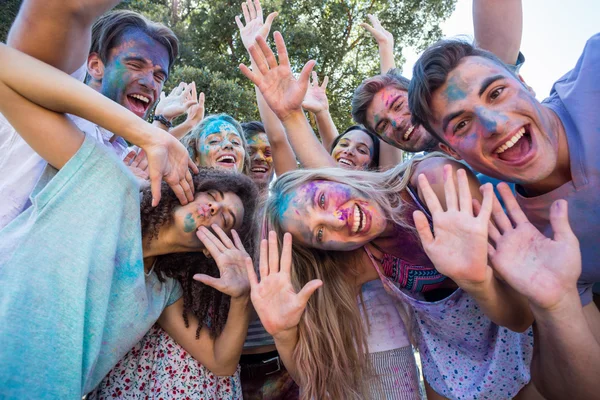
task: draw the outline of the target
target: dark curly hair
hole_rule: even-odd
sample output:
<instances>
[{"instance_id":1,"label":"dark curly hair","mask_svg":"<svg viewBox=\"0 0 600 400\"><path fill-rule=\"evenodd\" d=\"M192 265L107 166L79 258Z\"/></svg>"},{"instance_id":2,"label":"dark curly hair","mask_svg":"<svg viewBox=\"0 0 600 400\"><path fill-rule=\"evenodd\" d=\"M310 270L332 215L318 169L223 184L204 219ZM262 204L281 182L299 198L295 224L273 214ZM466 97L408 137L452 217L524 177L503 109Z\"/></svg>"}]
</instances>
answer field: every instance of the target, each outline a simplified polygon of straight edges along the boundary
<instances>
[{"instance_id":1,"label":"dark curly hair","mask_svg":"<svg viewBox=\"0 0 600 400\"><path fill-rule=\"evenodd\" d=\"M219 271L214 260L205 256L202 252L190 252L186 253L176 253L158 256L154 269L162 282L166 277L178 280L182 286L184 305L183 316L186 326L189 326L188 313L193 315L200 321L195 338L199 338L200 331L203 326L207 327L213 338L220 334L227 320L230 298L217 290L193 279L194 274L201 273L215 277L219 277ZM240 229L236 230L249 255L254 257L258 235L258 224L256 220L256 204L258 197L258 190L252 180L244 175L210 168L200 168L200 172L193 177L194 185L197 193L215 189L236 194L241 200L244 207L244 216ZM142 240L149 242L158 237L160 230L164 225L173 223L173 211L180 204L176 196L164 181L161 188L161 201L157 207L152 207L152 195L149 188L142 192L141 208L141 222Z\"/></svg>"}]
</instances>

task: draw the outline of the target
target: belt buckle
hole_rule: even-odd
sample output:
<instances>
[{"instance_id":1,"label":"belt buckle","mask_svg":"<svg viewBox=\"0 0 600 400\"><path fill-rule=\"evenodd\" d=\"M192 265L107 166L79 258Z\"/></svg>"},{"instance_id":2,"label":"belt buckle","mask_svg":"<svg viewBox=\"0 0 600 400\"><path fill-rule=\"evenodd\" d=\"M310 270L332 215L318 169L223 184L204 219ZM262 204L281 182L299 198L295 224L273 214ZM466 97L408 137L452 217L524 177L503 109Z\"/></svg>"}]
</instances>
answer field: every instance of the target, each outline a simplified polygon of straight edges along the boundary
<instances>
[{"instance_id":1,"label":"belt buckle","mask_svg":"<svg viewBox=\"0 0 600 400\"><path fill-rule=\"evenodd\" d=\"M280 357L278 356L276 356L272 358L267 360L263 360L262 363L265 364L275 361L277 362L277 369L274 371L270 371L272 372L265 373L265 377L266 376L279 372L281 370L281 366Z\"/></svg>"}]
</instances>

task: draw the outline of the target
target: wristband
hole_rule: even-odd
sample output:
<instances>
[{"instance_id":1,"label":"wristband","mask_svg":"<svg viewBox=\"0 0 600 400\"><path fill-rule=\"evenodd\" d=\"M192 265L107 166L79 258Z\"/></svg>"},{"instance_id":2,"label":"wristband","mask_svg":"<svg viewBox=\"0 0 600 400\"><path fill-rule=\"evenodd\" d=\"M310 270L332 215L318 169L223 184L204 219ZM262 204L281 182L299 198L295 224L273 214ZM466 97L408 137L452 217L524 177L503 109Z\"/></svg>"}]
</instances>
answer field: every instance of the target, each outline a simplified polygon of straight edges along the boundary
<instances>
[{"instance_id":1,"label":"wristband","mask_svg":"<svg viewBox=\"0 0 600 400\"><path fill-rule=\"evenodd\" d=\"M157 121L164 125L168 128L172 128L173 124L162 115L154 115L153 117L153 121Z\"/></svg>"}]
</instances>

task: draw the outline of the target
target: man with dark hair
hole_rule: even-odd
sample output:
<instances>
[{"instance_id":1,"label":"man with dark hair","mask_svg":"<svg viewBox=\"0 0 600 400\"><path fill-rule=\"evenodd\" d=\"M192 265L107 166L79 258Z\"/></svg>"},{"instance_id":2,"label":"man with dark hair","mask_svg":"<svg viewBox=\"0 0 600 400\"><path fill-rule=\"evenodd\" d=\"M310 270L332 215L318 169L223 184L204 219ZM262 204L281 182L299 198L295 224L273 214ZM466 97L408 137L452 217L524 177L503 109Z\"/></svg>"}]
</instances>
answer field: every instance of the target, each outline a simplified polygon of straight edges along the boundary
<instances>
[{"instance_id":1,"label":"man with dark hair","mask_svg":"<svg viewBox=\"0 0 600 400\"><path fill-rule=\"evenodd\" d=\"M269 185L273 178L275 171L273 163L272 151L268 136L265 132L265 128L262 122L256 121L251 121L242 124L243 131L248 145L248 155L250 159L250 173L249 175L259 188L261 197L266 198L268 194Z\"/></svg>"},{"instance_id":2,"label":"man with dark hair","mask_svg":"<svg viewBox=\"0 0 600 400\"><path fill-rule=\"evenodd\" d=\"M163 25L155 23L132 11L117 11L106 14L93 23L102 14L117 4L118 0L25 0L9 33L6 44L49 64L83 81L87 73L86 84L143 118L147 118L150 111L159 99L164 83L178 54L178 40L171 30ZM25 142L0 114L0 149L4 157L0 165L0 174L4 177L0 183L0 195L3 199L0 205L0 228L6 225L30 205L29 196L46 164ZM121 158L127 154L127 142L94 124L76 117L71 117L77 126L87 135L111 149ZM163 115L158 120L167 123L176 116Z\"/></svg>"},{"instance_id":3,"label":"man with dark hair","mask_svg":"<svg viewBox=\"0 0 600 400\"><path fill-rule=\"evenodd\" d=\"M549 97L540 104L527 86L494 55L459 41L443 41L429 48L416 63L409 91L409 104L414 122L426 127L443 143L439 146L454 157L464 160L477 171L505 181L517 183L517 199L527 218L546 236L551 237L550 207L559 207L555 202L560 199L568 200L570 223L580 243L582 259L581 265L564 265L564 271L539 270L534 281L524 281L518 264L505 280L528 298L536 320L537 331L536 342L537 353L532 366L534 381L543 394L550 398L587 398L600 392L600 313L592 301L592 285L600 280L600 245L600 215L597 204L600 191L600 68L600 34L596 34L588 42L575 68L555 82ZM516 206L509 213L516 217L520 211ZM578 282L568 274L580 277ZM554 232L555 237L562 232Z\"/></svg>"}]
</instances>

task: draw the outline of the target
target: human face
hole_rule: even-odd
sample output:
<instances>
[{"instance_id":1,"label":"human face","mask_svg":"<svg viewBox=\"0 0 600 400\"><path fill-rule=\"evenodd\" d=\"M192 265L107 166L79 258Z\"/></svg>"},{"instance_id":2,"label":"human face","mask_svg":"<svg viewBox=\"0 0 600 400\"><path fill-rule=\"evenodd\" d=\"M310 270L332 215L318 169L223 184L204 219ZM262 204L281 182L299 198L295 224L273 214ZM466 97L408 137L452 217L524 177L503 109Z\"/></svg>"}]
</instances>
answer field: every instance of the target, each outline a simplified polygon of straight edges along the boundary
<instances>
[{"instance_id":1,"label":"human face","mask_svg":"<svg viewBox=\"0 0 600 400\"><path fill-rule=\"evenodd\" d=\"M342 139L340 139L332 151L332 156L341 168L350 169L366 170L370 165L373 159L374 147L373 141L369 135L360 130L352 130L344 135Z\"/></svg>"},{"instance_id":2,"label":"human face","mask_svg":"<svg viewBox=\"0 0 600 400\"><path fill-rule=\"evenodd\" d=\"M349 251L359 248L380 236L385 230L387 222L380 207L372 201L362 196L349 186L340 183L327 181L313 181L301 185L295 192L283 197L279 214L283 217L281 222L284 230L291 233L295 240L312 247L327 250Z\"/></svg>"},{"instance_id":3,"label":"human face","mask_svg":"<svg viewBox=\"0 0 600 400\"><path fill-rule=\"evenodd\" d=\"M408 152L418 152L435 147L438 141L422 127L414 127L411 123L411 115L408 106L408 92L392 87L387 87L377 92L367 110L367 124L384 142Z\"/></svg>"},{"instance_id":4,"label":"human face","mask_svg":"<svg viewBox=\"0 0 600 400\"><path fill-rule=\"evenodd\" d=\"M533 184L549 176L556 167L558 152L558 135L552 128L551 120L541 105L521 82L502 66L488 59L480 57L465 57L448 76L444 85L434 92L432 100L433 115L432 128L441 133L454 152L478 172L503 180L523 184Z\"/></svg>"},{"instance_id":5,"label":"human face","mask_svg":"<svg viewBox=\"0 0 600 400\"><path fill-rule=\"evenodd\" d=\"M250 160L250 177L257 185L262 186L268 185L272 179L274 173L271 147L267 135L264 133L258 133L248 138L248 149Z\"/></svg>"},{"instance_id":6,"label":"human face","mask_svg":"<svg viewBox=\"0 0 600 400\"><path fill-rule=\"evenodd\" d=\"M169 63L169 54L165 47L138 29L129 29L123 35L119 44L110 50L108 60L104 68L100 91L104 95L128 109L140 117L145 119L159 97L164 83L168 77Z\"/></svg>"},{"instance_id":7,"label":"human face","mask_svg":"<svg viewBox=\"0 0 600 400\"><path fill-rule=\"evenodd\" d=\"M197 153L196 164L200 166L210 167L232 171L236 171L241 172L244 164L245 151L242 139L234 126L227 122L222 120L215 120L204 127L197 144Z\"/></svg>"},{"instance_id":8,"label":"human face","mask_svg":"<svg viewBox=\"0 0 600 400\"><path fill-rule=\"evenodd\" d=\"M194 201L184 206L177 207L174 213L174 223L175 229L181 234L177 235L182 245L189 247L203 247L195 232L202 226L209 227L214 224L218 225L222 229L229 235L231 229L239 229L242 223L244 216L244 208L241 199L235 194L231 192L225 192L215 189L196 193Z\"/></svg>"}]
</instances>

